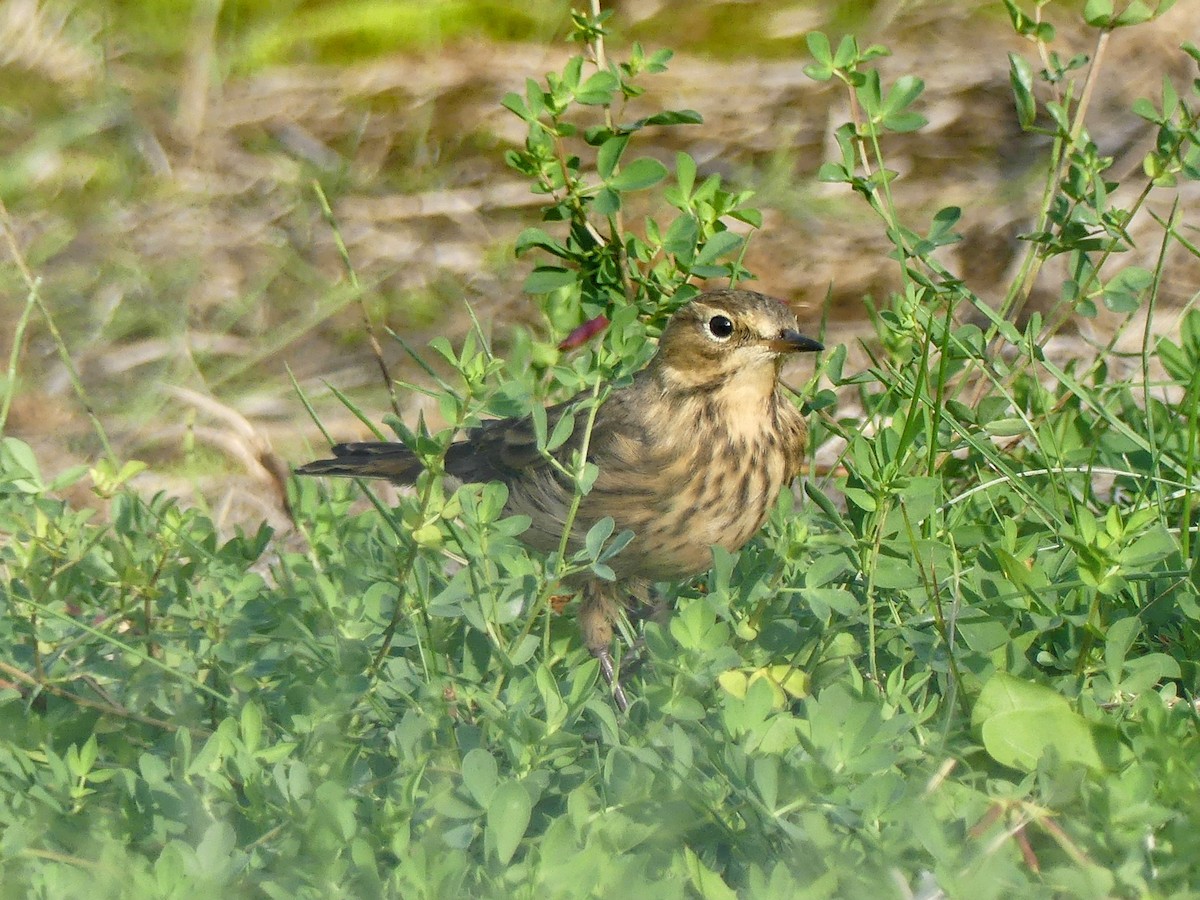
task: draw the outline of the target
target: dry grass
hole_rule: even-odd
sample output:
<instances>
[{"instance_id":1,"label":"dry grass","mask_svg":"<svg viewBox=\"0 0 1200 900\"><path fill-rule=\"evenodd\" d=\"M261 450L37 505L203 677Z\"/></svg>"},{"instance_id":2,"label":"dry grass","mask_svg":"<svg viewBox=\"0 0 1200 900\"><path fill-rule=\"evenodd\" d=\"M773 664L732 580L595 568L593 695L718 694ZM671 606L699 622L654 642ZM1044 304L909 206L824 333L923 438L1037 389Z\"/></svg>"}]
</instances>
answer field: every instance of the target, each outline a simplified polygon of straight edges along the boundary
<instances>
[{"instance_id":1,"label":"dry grass","mask_svg":"<svg viewBox=\"0 0 1200 900\"><path fill-rule=\"evenodd\" d=\"M502 163L503 150L521 140L521 124L498 106L502 94L561 64L571 47L472 42L335 69L301 66L212 80L212 21L196 20L188 61L180 72L147 71L103 34L31 0L13 0L0 10L0 78L31 80L37 113L10 121L4 148L19 178L6 186L15 234L119 456L146 458L153 464L140 484L224 505L230 522L281 519L281 459L294 460L317 435L290 389L288 366L337 432L351 438L363 430L328 397L325 379L382 413L388 402L364 341L333 235L319 213L311 182L324 185L372 316L420 344L434 333L460 334L469 322L460 300L469 299L501 340L508 322L537 323L519 288L527 267L505 260L517 232L537 219L537 199ZM800 52L795 59L716 61L682 53L654 84L653 106L697 108L707 124L662 134L656 153L687 150L706 168L761 187L767 221L747 256L763 290L790 298L814 321L828 304L832 343L864 334L863 296L884 297L898 282L878 225L854 199L817 183L814 172L829 152L831 131L848 116L840 93L804 77ZM982 296L999 296L1021 247L1015 239L1037 205L1039 185L1027 178L1043 148L1018 132L1011 109L1006 51L1029 52L1001 19L966 5L921 5L871 22L861 38L893 47L885 73L917 72L927 80L927 130L894 139L886 153L903 177L895 189L902 212L917 224L944 205L962 205L967 238L945 260ZM1115 35L1092 126L1122 174L1136 172L1152 134L1127 109L1137 96L1156 96L1164 74L1179 82L1195 76L1194 64L1176 48L1181 36L1200 34L1200 7L1181 2L1161 23ZM49 471L95 454L97 445L47 330L34 318L19 351L20 388L6 431L34 444ZM1195 259L1179 253L1169 258L1163 300L1179 306L1191 300L1200 277ZM1059 338L1063 356L1087 355L1107 339L1103 317ZM3 274L5 337L23 311L25 288L10 267ZM1060 35L1067 51L1089 51L1081 30ZM1146 241L1129 260L1152 265L1158 243ZM413 378L398 347L388 347L392 371ZM1188 185L1180 201L1196 210L1196 185ZM779 17L781 34L797 28L795 18Z\"/></svg>"}]
</instances>

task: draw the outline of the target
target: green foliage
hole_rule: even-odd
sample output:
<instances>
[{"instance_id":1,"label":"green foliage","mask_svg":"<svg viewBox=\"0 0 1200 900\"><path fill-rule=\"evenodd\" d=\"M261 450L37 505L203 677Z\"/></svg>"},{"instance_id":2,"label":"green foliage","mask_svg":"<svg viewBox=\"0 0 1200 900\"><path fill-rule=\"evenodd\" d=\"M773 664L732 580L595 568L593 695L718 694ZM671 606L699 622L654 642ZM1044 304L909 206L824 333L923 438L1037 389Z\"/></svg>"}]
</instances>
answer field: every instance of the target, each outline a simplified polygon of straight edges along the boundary
<instances>
[{"instance_id":1,"label":"green foliage","mask_svg":"<svg viewBox=\"0 0 1200 900\"><path fill-rule=\"evenodd\" d=\"M997 311L937 262L963 213L947 207L919 226L898 222L890 194L902 186L883 153L889 134L921 127L919 78L886 83L870 64L886 50L813 35L811 77L843 83L854 111L820 177L855 190L882 221L905 285L877 311L871 367L848 373L846 348L834 348L820 365L827 386L812 397L814 442L843 441L841 467L781 499L761 537L735 557L718 550L707 578L668 589L676 611L667 623L646 622L642 666L623 659L635 704L618 719L570 619L552 611L563 576L586 569L601 573L628 537L599 522L577 554L531 555L518 540L528 521L505 517L502 485L445 486L440 461L456 430L485 416L534 410L540 448L547 452L590 423L608 385L645 363L655 331L701 277L744 278L745 228L759 223L748 194L701 174L686 153L667 164L631 149L644 129L698 123L688 110L623 121L621 106L670 56L634 48L628 62L591 67L582 56L503 102L528 128L508 161L547 197L544 226L523 232L517 250L539 259L527 285L544 314L544 333L522 335L509 359L494 357L479 328L457 347L437 338L427 370L446 428L390 423L429 469L394 508L354 484L295 483L291 500L302 540L276 542L269 529L224 538L205 513L125 488L137 465L108 463L47 478L29 446L7 437L0 448L0 857L4 896L867 896L1159 896L1195 893L1200 845L1196 660L1200 655L1196 492L1200 453L1200 312L1189 310L1172 340L1144 340L1134 374L1118 374L1107 354L1063 364L1046 347L1063 321L1101 309L1150 333L1162 270L1116 266L1148 194L1197 177L1196 85L1136 107L1159 131L1135 205L1115 210L1110 168L1089 137L1073 77L1099 71L1053 55L1050 25L1008 2L1015 29L1042 44L1048 69L1010 58L1017 120L1054 140L1044 195L1019 274ZM1050 310L1027 312L1031 289L1053 259L1069 274ZM1132 24L1145 5L1086 4L1102 30ZM584 392L584 400L553 430L535 416L542 402ZM103 517L59 498L86 477L109 505ZM1178 212L1163 222L1163 246L1193 251ZM576 30L598 60L604 21L576 16ZM581 455L568 468L583 495L594 473ZM568 337L605 317L603 337ZM838 411L856 393L864 416Z\"/></svg>"},{"instance_id":2,"label":"green foliage","mask_svg":"<svg viewBox=\"0 0 1200 900\"><path fill-rule=\"evenodd\" d=\"M695 278L744 279L748 274L740 264L746 238L730 229L730 219L756 228L762 223L758 211L747 206L751 192L728 190L717 174L697 182L696 164L687 154L677 154L673 183L661 195L673 209L670 221L649 215L636 232L625 227L631 195L657 186L668 178L667 166L655 158L625 156L632 139L645 128L700 124L701 116L693 110L666 111L629 121L620 121L624 102L643 93L639 77L663 71L673 54L668 49L647 54L635 43L629 61L583 76L584 56L574 56L560 73L550 73L545 87L530 78L524 95L510 93L502 104L529 125L524 148L507 153L508 165L535 182L535 190L551 196L553 202L544 209L545 221L566 223L566 235L557 238L541 228L527 228L516 241L518 255L537 249L555 261L536 266L524 285L529 293L550 295L546 313L553 326L568 328L580 325L580 314L612 316L617 309L635 303L655 327L696 291L688 283ZM601 24L577 15L579 34L593 36Z\"/></svg>"}]
</instances>

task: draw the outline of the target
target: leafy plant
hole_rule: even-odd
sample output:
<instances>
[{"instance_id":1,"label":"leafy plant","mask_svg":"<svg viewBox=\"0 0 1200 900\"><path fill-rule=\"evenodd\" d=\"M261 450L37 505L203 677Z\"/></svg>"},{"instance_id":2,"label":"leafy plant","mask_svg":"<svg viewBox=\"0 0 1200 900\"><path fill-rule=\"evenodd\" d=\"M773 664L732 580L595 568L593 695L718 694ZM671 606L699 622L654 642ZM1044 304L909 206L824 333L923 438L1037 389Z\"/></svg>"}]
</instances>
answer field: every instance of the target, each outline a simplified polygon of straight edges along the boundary
<instances>
[{"instance_id":1,"label":"leafy plant","mask_svg":"<svg viewBox=\"0 0 1200 900\"><path fill-rule=\"evenodd\" d=\"M849 372L845 347L828 354L813 398L814 443L841 442L840 465L807 478L802 496L783 496L760 538L736 556L717 551L707 578L669 588L674 616L646 624L631 716L618 720L572 624L554 611L565 574L604 567L622 539L601 523L578 554L530 555L498 484L448 488L439 462L455 432L486 415L512 415L582 391L572 424L539 433L547 452L588 422L606 390L645 362L656 330L701 278L745 280L744 244L760 221L749 194L702 173L686 153L665 161L637 149L646 129L701 124L692 111L625 115L670 54L633 47L625 63L608 61L604 16L576 14L572 29L586 51L503 102L528 128L509 160L546 198L543 225L522 232L517 250L537 262L526 285L543 314L543 329L518 335L506 360L492 353L480 324L457 345L438 337L423 364L445 427L388 422L428 466L412 493L391 504L358 484L294 483L295 540L259 531L224 538L206 512L127 489L135 467L114 460L47 479L29 446L6 436L0 447L0 882L6 895L524 896L855 896L875 894L1139 896L1195 892L1198 821L1196 464L1200 456L1200 312L1188 310L1169 339L1154 338L1166 254L1191 252L1183 203L1159 220L1162 250L1154 267L1119 266L1148 197L1197 177L1196 83L1134 107L1158 132L1130 208L1115 210L1112 168L1088 135L1087 110L1109 35L1169 5L1086 3L1098 44L1089 59L1061 59L1046 8L1006 3L1039 62L1010 58L1016 119L1052 146L1019 273L996 309L938 260L963 215L948 207L917 226L900 221L893 198L905 184L886 164L890 135L922 128L920 78L886 79L872 66L887 50L811 34L809 75L844 86L852 109L820 178L853 190L881 220L904 284L876 310L868 370ZM1089 359L1062 360L1050 343L1066 321L1103 310L1119 319L1112 342ZM102 517L60 499L86 482L109 507ZM1034 288L1061 264L1055 303L1031 310ZM1138 365L1117 367L1116 338L1139 335ZM580 457L569 467L582 493L593 475Z\"/></svg>"}]
</instances>

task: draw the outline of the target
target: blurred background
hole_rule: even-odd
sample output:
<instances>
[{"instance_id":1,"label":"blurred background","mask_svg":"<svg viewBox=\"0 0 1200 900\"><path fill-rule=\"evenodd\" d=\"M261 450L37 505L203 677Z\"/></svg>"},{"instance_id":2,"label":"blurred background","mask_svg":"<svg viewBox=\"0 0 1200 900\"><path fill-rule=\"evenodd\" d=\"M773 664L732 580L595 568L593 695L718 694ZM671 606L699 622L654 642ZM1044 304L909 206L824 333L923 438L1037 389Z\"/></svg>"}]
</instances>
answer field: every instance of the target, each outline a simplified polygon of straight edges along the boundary
<instances>
[{"instance_id":1,"label":"blurred background","mask_svg":"<svg viewBox=\"0 0 1200 900\"><path fill-rule=\"evenodd\" d=\"M520 229L538 223L540 198L503 162L504 151L523 142L524 124L499 106L504 94L561 67L578 46L566 43L570 4L553 0L506 2L370 0L6 0L0 7L0 191L9 241L0 264L0 344L14 401L4 432L32 443L47 474L96 458L102 446L61 352L69 357L118 456L152 463L134 483L210 505L223 522L283 522L280 475L325 446L292 387L289 368L337 438L366 433L332 396L328 382L381 418L389 402L366 338L359 304L313 184L327 194L372 320L420 345L433 334L462 335L469 323L464 301L470 302L502 348L510 324L539 325L536 305L519 288L532 263L511 251ZM646 78L648 108L693 108L704 116L704 125L648 131L639 150L670 162L676 149L689 151L702 167L756 192L766 218L746 257L761 290L793 301L804 322L828 321L827 343L870 337L863 298L883 301L898 279L882 229L860 198L814 177L848 112L844 90L807 79L804 35L814 29L889 46L884 81L912 72L925 80L925 130L889 139L883 150L901 176L892 190L914 229L947 204L962 206L964 242L948 249L944 261L985 298L1002 293L1043 188L1036 171L1048 145L1017 128L1008 81L1008 52L1022 53L1038 68L1033 46L1015 36L1000 2L627 0L611 4L609 54L620 61L633 40L678 52L667 73ZM1139 96L1158 100L1164 76L1184 88L1198 73L1178 43L1200 39L1200 3L1184 0L1157 23L1115 32L1089 120L1090 132L1134 191L1154 134L1128 108ZM1062 56L1091 53L1095 37L1078 16L1081 2L1046 6ZM1194 258L1170 259L1163 302L1183 305L1200 282ZM1103 338L1104 316L1071 324L1081 353ZM384 350L395 375L416 377L399 346L385 338ZM60 336L29 301L31 276ZM1153 266L1156 242L1127 256ZM1194 184L1177 193L1194 214Z\"/></svg>"}]
</instances>

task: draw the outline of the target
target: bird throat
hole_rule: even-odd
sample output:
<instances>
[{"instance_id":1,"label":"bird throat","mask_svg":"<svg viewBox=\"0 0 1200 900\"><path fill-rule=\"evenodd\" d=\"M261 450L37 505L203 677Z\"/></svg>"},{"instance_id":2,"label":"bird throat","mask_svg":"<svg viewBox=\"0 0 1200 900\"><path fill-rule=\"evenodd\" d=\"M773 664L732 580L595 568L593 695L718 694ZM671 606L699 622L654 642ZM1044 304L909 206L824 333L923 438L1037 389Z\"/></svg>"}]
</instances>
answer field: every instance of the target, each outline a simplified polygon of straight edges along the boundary
<instances>
[{"instance_id":1,"label":"bird throat","mask_svg":"<svg viewBox=\"0 0 1200 900\"><path fill-rule=\"evenodd\" d=\"M728 430L730 437L751 446L756 445L764 430L774 428L777 380L777 367L773 365L760 365L733 373L713 388L709 398L717 407L717 420Z\"/></svg>"}]
</instances>

